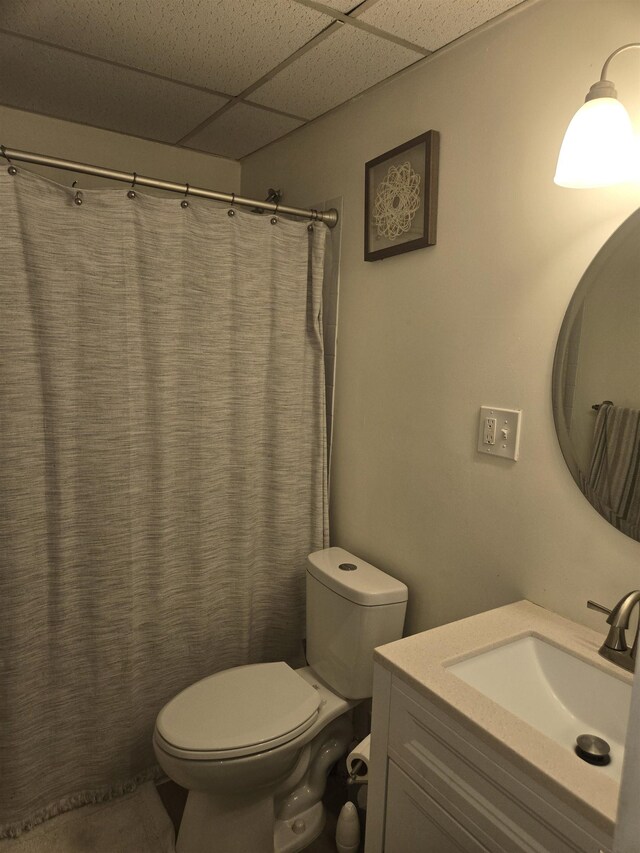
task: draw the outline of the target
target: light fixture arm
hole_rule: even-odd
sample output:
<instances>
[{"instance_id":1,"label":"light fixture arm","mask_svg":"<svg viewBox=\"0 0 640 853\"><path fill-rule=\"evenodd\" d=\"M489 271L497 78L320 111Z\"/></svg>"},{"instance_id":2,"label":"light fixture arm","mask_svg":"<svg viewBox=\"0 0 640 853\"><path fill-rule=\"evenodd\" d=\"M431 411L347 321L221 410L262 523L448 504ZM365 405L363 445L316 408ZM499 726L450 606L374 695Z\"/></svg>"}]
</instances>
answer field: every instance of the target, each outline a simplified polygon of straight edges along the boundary
<instances>
[{"instance_id":1,"label":"light fixture arm","mask_svg":"<svg viewBox=\"0 0 640 853\"><path fill-rule=\"evenodd\" d=\"M600 80L592 85L585 99L585 102L604 97L617 99L617 92L613 83L607 78L608 68L611 60L621 52L631 48L640 48L640 43L629 43L618 48L606 59L601 73Z\"/></svg>"},{"instance_id":2,"label":"light fixture arm","mask_svg":"<svg viewBox=\"0 0 640 853\"><path fill-rule=\"evenodd\" d=\"M610 54L610 55L606 60L603 67L600 79L601 81L605 81L607 78L608 67L611 61L615 56L624 51L633 48L640 48L640 43L629 43L618 48Z\"/></svg>"}]
</instances>

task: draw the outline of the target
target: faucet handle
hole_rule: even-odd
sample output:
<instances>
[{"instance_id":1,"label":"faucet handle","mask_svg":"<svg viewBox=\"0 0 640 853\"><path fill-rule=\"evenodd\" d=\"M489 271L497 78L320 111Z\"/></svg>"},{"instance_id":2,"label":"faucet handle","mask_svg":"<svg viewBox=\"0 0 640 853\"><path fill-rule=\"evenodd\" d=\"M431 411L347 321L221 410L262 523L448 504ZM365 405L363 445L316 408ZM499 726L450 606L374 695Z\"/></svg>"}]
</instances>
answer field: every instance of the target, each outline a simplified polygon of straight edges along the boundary
<instances>
[{"instance_id":1,"label":"faucet handle","mask_svg":"<svg viewBox=\"0 0 640 853\"><path fill-rule=\"evenodd\" d=\"M613 624L614 620L612 614L612 610L592 600L587 600L587 607L607 615L607 621L611 626L604 644L608 648L617 651L624 652L628 650L624 628L618 624ZM614 610L617 616L618 604Z\"/></svg>"},{"instance_id":2,"label":"faucet handle","mask_svg":"<svg viewBox=\"0 0 640 853\"><path fill-rule=\"evenodd\" d=\"M608 608L592 600L587 600L587 607L594 610L598 611L609 616L612 611Z\"/></svg>"},{"instance_id":3,"label":"faucet handle","mask_svg":"<svg viewBox=\"0 0 640 853\"><path fill-rule=\"evenodd\" d=\"M625 630L625 626L619 624L618 619L619 608L622 603L621 602L612 610L594 601L588 600L587 607L607 615L607 621L611 626L604 644L606 648L616 651L626 652L628 648L626 641Z\"/></svg>"}]
</instances>

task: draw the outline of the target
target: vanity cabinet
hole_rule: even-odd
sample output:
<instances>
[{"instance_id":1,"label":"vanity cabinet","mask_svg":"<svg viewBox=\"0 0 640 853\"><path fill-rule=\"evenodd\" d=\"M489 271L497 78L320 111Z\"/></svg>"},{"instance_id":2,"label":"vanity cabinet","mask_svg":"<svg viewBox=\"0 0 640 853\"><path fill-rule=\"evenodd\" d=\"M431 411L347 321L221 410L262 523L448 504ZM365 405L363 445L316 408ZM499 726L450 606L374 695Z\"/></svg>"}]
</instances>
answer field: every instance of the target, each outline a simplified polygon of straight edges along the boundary
<instances>
[{"instance_id":1,"label":"vanity cabinet","mask_svg":"<svg viewBox=\"0 0 640 853\"><path fill-rule=\"evenodd\" d=\"M529 773L494 749L475 732L468 730L443 707L417 691L377 662L375 666L370 775L365 853L526 853L610 853L612 840L605 829L591 824L585 817L546 788L544 776L534 771Z\"/></svg>"},{"instance_id":2,"label":"vanity cabinet","mask_svg":"<svg viewBox=\"0 0 640 853\"><path fill-rule=\"evenodd\" d=\"M384 848L387 853L406 853L413 850L432 850L441 853L484 853L487 849L393 762L389 762Z\"/></svg>"}]
</instances>

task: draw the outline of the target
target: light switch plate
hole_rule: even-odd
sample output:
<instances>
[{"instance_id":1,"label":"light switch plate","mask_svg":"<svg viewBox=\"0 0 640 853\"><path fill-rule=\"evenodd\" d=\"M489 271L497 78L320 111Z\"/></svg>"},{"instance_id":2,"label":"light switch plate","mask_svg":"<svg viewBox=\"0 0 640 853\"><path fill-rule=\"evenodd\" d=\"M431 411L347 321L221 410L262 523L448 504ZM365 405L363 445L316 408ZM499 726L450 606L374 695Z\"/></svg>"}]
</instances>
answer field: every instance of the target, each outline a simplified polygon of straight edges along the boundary
<instances>
[{"instance_id":1,"label":"light switch plate","mask_svg":"<svg viewBox=\"0 0 640 853\"><path fill-rule=\"evenodd\" d=\"M520 427L522 411L513 409L502 409L484 406L480 410L480 416L478 434L478 451L500 457L515 460L519 458Z\"/></svg>"}]
</instances>

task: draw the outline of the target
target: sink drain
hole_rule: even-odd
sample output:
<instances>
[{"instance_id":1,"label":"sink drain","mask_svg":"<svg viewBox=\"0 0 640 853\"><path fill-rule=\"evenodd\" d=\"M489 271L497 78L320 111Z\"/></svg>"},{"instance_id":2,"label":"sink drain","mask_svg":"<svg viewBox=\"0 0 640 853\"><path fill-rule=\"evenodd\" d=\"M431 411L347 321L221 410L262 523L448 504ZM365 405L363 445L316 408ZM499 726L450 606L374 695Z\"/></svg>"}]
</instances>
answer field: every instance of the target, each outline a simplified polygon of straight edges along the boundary
<instances>
[{"instance_id":1,"label":"sink drain","mask_svg":"<svg viewBox=\"0 0 640 853\"><path fill-rule=\"evenodd\" d=\"M592 734L582 734L577 737L576 741L575 752L580 758L588 763L599 766L604 766L610 763L611 759L610 754L610 745L603 739Z\"/></svg>"}]
</instances>

